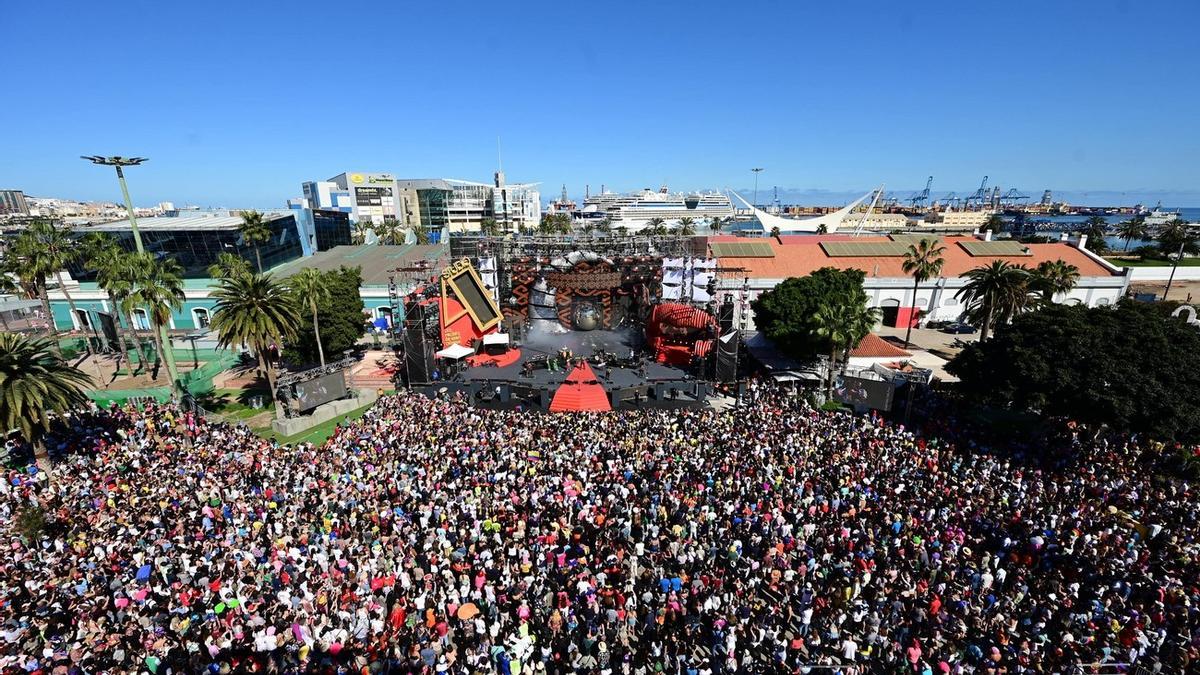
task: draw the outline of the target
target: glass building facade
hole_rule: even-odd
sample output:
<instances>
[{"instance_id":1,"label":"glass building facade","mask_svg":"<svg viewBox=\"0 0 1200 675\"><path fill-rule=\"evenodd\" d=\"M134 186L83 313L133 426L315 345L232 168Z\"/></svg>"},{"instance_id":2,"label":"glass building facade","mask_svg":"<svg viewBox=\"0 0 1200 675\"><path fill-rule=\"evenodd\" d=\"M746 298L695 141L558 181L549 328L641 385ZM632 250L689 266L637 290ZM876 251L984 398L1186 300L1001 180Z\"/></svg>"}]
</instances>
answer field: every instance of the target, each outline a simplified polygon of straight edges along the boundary
<instances>
[{"instance_id":1,"label":"glass building facade","mask_svg":"<svg viewBox=\"0 0 1200 675\"><path fill-rule=\"evenodd\" d=\"M352 241L349 214L341 211L314 209L312 215L316 251L325 251L339 245L350 245Z\"/></svg>"}]
</instances>

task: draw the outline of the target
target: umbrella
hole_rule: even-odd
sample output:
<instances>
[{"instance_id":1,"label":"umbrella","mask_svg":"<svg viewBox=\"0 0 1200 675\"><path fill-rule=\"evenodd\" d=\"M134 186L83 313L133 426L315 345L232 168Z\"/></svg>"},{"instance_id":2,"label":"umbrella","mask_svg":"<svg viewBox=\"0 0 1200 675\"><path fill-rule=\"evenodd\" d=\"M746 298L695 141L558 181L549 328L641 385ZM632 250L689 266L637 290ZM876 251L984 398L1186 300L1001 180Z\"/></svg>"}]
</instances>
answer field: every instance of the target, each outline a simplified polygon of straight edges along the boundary
<instances>
[{"instance_id":1,"label":"umbrella","mask_svg":"<svg viewBox=\"0 0 1200 675\"><path fill-rule=\"evenodd\" d=\"M469 620L480 614L479 608L473 603L467 603L459 607L456 613L457 617L462 620Z\"/></svg>"}]
</instances>

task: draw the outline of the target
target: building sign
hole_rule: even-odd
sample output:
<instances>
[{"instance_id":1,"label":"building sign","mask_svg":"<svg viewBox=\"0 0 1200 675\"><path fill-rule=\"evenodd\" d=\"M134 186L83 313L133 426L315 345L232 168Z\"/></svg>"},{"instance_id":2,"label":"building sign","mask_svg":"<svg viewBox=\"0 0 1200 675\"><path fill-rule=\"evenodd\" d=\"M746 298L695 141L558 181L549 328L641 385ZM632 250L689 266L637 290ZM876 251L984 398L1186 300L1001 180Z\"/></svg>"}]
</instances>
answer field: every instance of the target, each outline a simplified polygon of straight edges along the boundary
<instances>
[{"instance_id":1,"label":"building sign","mask_svg":"<svg viewBox=\"0 0 1200 675\"><path fill-rule=\"evenodd\" d=\"M388 198L392 197L392 188L368 187L355 187L355 193L356 201L359 206L382 206L384 198Z\"/></svg>"}]
</instances>

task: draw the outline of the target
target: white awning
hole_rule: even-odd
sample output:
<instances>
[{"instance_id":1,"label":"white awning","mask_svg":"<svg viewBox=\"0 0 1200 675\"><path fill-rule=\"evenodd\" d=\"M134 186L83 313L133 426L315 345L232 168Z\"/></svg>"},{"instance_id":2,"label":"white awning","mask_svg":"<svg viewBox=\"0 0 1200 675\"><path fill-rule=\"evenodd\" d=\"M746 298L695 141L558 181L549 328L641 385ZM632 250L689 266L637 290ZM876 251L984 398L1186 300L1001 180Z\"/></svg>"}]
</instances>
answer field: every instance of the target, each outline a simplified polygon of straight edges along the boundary
<instances>
[{"instance_id":1,"label":"white awning","mask_svg":"<svg viewBox=\"0 0 1200 675\"><path fill-rule=\"evenodd\" d=\"M510 344L510 336L506 333L491 333L483 336L483 345L487 346L494 345L506 345Z\"/></svg>"},{"instance_id":2,"label":"white awning","mask_svg":"<svg viewBox=\"0 0 1200 675\"><path fill-rule=\"evenodd\" d=\"M435 356L439 358L457 360L474 354L474 349L456 343L437 352Z\"/></svg>"}]
</instances>

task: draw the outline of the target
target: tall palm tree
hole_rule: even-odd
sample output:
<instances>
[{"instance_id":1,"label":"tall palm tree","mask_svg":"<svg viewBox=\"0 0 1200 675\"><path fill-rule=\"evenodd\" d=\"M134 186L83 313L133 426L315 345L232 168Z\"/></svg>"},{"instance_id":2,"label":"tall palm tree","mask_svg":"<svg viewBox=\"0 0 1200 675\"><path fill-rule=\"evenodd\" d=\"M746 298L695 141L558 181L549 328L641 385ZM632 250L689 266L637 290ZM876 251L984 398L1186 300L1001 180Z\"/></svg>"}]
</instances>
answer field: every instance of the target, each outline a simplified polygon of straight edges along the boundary
<instances>
[{"instance_id":1,"label":"tall palm tree","mask_svg":"<svg viewBox=\"0 0 1200 675\"><path fill-rule=\"evenodd\" d=\"M351 240L353 244L361 245L366 243L367 236L372 230L370 221L360 220L353 223L351 236Z\"/></svg>"},{"instance_id":2,"label":"tall palm tree","mask_svg":"<svg viewBox=\"0 0 1200 675\"><path fill-rule=\"evenodd\" d=\"M173 312L181 309L185 300L181 266L172 259L156 260L149 254L134 254L138 259L136 265L139 269L136 289L133 296L136 302L146 307L151 324L152 332L159 352L166 365L172 384L177 383L179 378L169 340L166 330Z\"/></svg>"},{"instance_id":3,"label":"tall palm tree","mask_svg":"<svg viewBox=\"0 0 1200 675\"><path fill-rule=\"evenodd\" d=\"M374 224L372 228L378 239L380 244L395 245L401 243L403 230L400 225L399 221L394 218L384 218L383 223Z\"/></svg>"},{"instance_id":4,"label":"tall palm tree","mask_svg":"<svg viewBox=\"0 0 1200 675\"><path fill-rule=\"evenodd\" d=\"M712 216L709 220L708 226L711 232L715 234L720 231L724 223L724 219L717 216Z\"/></svg>"},{"instance_id":5,"label":"tall palm tree","mask_svg":"<svg viewBox=\"0 0 1200 675\"><path fill-rule=\"evenodd\" d=\"M781 230L779 226L773 226L769 233L770 237L778 240L781 235Z\"/></svg>"},{"instance_id":6,"label":"tall palm tree","mask_svg":"<svg viewBox=\"0 0 1200 675\"><path fill-rule=\"evenodd\" d=\"M664 218L655 217L650 219L647 223L646 230L653 235L662 235L666 234L666 227Z\"/></svg>"},{"instance_id":7,"label":"tall palm tree","mask_svg":"<svg viewBox=\"0 0 1200 675\"><path fill-rule=\"evenodd\" d=\"M117 338L117 342L122 362L127 363L131 374L134 368L125 343L123 313L114 290L120 287L119 276L126 267L124 258L126 254L109 234L101 232L90 232L81 241L82 257L85 267L95 273L98 286L106 292L114 318L113 322Z\"/></svg>"},{"instance_id":8,"label":"tall palm tree","mask_svg":"<svg viewBox=\"0 0 1200 675\"><path fill-rule=\"evenodd\" d=\"M318 348L320 366L325 366L325 357L321 340L318 313L318 304L325 302L329 299L331 293L320 271L314 268L309 267L292 276L288 281L290 289L298 306L305 306L311 311L316 342Z\"/></svg>"},{"instance_id":9,"label":"tall palm tree","mask_svg":"<svg viewBox=\"0 0 1200 675\"><path fill-rule=\"evenodd\" d=\"M215 262L209 266L207 270L210 277L217 279L225 278L236 275L247 274L251 272L250 263L244 258L236 254L227 252L219 253Z\"/></svg>"},{"instance_id":10,"label":"tall palm tree","mask_svg":"<svg viewBox=\"0 0 1200 675\"><path fill-rule=\"evenodd\" d=\"M20 294L23 290L18 282L13 279L7 272L0 269L0 294L6 294L16 295ZM4 312L0 312L0 325L5 333L11 331Z\"/></svg>"},{"instance_id":11,"label":"tall palm tree","mask_svg":"<svg viewBox=\"0 0 1200 675\"><path fill-rule=\"evenodd\" d=\"M968 306L968 312L980 322L980 341L987 340L994 319L1005 320L1016 314L1029 303L1028 288L1030 273L1027 268L1000 260L971 270L964 275L969 281L954 295Z\"/></svg>"},{"instance_id":12,"label":"tall palm tree","mask_svg":"<svg viewBox=\"0 0 1200 675\"><path fill-rule=\"evenodd\" d=\"M681 217L679 220L677 233L683 236L690 236L695 234L694 219L690 217Z\"/></svg>"},{"instance_id":13,"label":"tall palm tree","mask_svg":"<svg viewBox=\"0 0 1200 675\"><path fill-rule=\"evenodd\" d=\"M414 236L415 245L426 245L429 243L430 237L428 229L421 223L413 223L410 228Z\"/></svg>"},{"instance_id":14,"label":"tall palm tree","mask_svg":"<svg viewBox=\"0 0 1200 675\"><path fill-rule=\"evenodd\" d=\"M613 222L614 222L611 216L607 215L597 223L596 228L599 232L608 233L612 230Z\"/></svg>"},{"instance_id":15,"label":"tall palm tree","mask_svg":"<svg viewBox=\"0 0 1200 675\"><path fill-rule=\"evenodd\" d=\"M1051 304L1056 295L1068 293L1076 286L1080 277L1079 269L1074 265L1059 260L1053 261L1043 261L1031 272L1030 287L1041 294L1043 304Z\"/></svg>"},{"instance_id":16,"label":"tall palm tree","mask_svg":"<svg viewBox=\"0 0 1200 675\"><path fill-rule=\"evenodd\" d=\"M923 238L918 243L909 246L903 258L902 270L914 278L914 286L909 318L906 331L905 346L909 346L913 320L916 310L917 296L920 284L940 275L944 262L943 256L945 249L936 238Z\"/></svg>"},{"instance_id":17,"label":"tall palm tree","mask_svg":"<svg viewBox=\"0 0 1200 675\"><path fill-rule=\"evenodd\" d=\"M480 220L480 230L483 235L488 236L496 236L500 234L500 227L498 222L492 217L486 217Z\"/></svg>"},{"instance_id":18,"label":"tall palm tree","mask_svg":"<svg viewBox=\"0 0 1200 675\"><path fill-rule=\"evenodd\" d=\"M839 354L844 354L861 340L872 330L879 320L881 310L860 304L841 302L830 302L818 307L812 318L816 334L828 342L830 350L829 355L830 361L827 382L827 397L832 398L833 385L838 363Z\"/></svg>"},{"instance_id":19,"label":"tall palm tree","mask_svg":"<svg viewBox=\"0 0 1200 675\"><path fill-rule=\"evenodd\" d=\"M242 212L242 221L239 230L244 240L253 246L255 252L258 272L262 273L263 269L260 249L260 245L269 241L273 235L272 230L268 222L264 220L263 214L255 210Z\"/></svg>"},{"instance_id":20,"label":"tall palm tree","mask_svg":"<svg viewBox=\"0 0 1200 675\"><path fill-rule=\"evenodd\" d=\"M246 345L252 349L268 382L271 398L275 402L277 415L281 413L276 391L274 370L267 357L267 349L277 340L294 338L299 316L292 296L268 275L255 274L220 280L218 287L211 295L217 300L211 325L218 335L218 343L223 347Z\"/></svg>"},{"instance_id":21,"label":"tall palm tree","mask_svg":"<svg viewBox=\"0 0 1200 675\"><path fill-rule=\"evenodd\" d=\"M994 233L1002 232L1004 228L1005 224L1004 218L999 213L991 213L988 217L981 228L982 231L990 231Z\"/></svg>"},{"instance_id":22,"label":"tall palm tree","mask_svg":"<svg viewBox=\"0 0 1200 675\"><path fill-rule=\"evenodd\" d=\"M82 407L87 399L82 390L91 381L86 374L63 360L56 352L56 346L45 338L30 338L14 333L2 333L0 337L0 423L4 430L17 429L26 440L36 444L36 455L43 469L47 468L45 450L40 440L50 424L50 413L59 413Z\"/></svg>"},{"instance_id":23,"label":"tall palm tree","mask_svg":"<svg viewBox=\"0 0 1200 675\"><path fill-rule=\"evenodd\" d=\"M46 221L36 221L20 234L13 243L12 253L17 260L18 274L24 279L29 279L38 289L52 334L58 335L49 301L46 282L52 275L67 301L73 322L78 315L73 299L63 281L62 271L79 257L80 250L65 229L61 229ZM88 351L91 352L90 342L85 339Z\"/></svg>"},{"instance_id":24,"label":"tall palm tree","mask_svg":"<svg viewBox=\"0 0 1200 675\"><path fill-rule=\"evenodd\" d=\"M816 231L817 234L828 234L828 226L824 223L820 223Z\"/></svg>"},{"instance_id":25,"label":"tall palm tree","mask_svg":"<svg viewBox=\"0 0 1200 675\"><path fill-rule=\"evenodd\" d=\"M1108 251L1108 247L1106 239L1109 227L1107 220L1102 216L1098 215L1094 215L1089 217L1082 223L1080 232L1088 238L1084 246L1090 251L1099 255Z\"/></svg>"},{"instance_id":26,"label":"tall palm tree","mask_svg":"<svg viewBox=\"0 0 1200 675\"><path fill-rule=\"evenodd\" d=\"M1116 232L1120 238L1125 241L1123 252L1127 252L1129 248L1131 241L1135 239L1145 239L1148 235L1148 229L1145 223L1145 216L1138 215L1129 220L1123 221L1117 225Z\"/></svg>"},{"instance_id":27,"label":"tall palm tree","mask_svg":"<svg viewBox=\"0 0 1200 675\"><path fill-rule=\"evenodd\" d=\"M1161 227L1157 236L1160 250L1166 255L1175 255L1180 252L1193 254L1198 252L1197 243L1197 237L1192 227L1181 219L1176 218Z\"/></svg>"}]
</instances>

